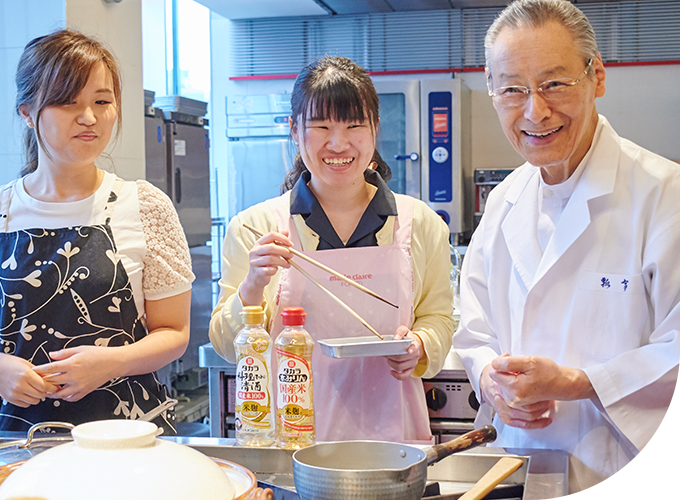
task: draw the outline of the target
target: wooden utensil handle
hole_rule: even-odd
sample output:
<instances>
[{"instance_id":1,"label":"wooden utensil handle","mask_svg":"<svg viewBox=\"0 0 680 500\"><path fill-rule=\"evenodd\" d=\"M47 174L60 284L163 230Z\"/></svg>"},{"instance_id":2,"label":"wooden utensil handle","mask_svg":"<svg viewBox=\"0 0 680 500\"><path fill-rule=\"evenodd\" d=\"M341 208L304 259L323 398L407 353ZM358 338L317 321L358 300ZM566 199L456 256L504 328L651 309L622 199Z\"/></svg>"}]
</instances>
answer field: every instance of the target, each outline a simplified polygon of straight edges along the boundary
<instances>
[{"instance_id":1,"label":"wooden utensil handle","mask_svg":"<svg viewBox=\"0 0 680 500\"><path fill-rule=\"evenodd\" d=\"M499 484L520 468L523 464L523 460L515 457L503 457L485 474L477 482L474 486L459 498L459 500L479 500L483 498Z\"/></svg>"},{"instance_id":2,"label":"wooden utensil handle","mask_svg":"<svg viewBox=\"0 0 680 500\"><path fill-rule=\"evenodd\" d=\"M431 448L426 452L428 465L432 464L452 454L479 446L489 442L495 441L497 436L495 427L488 425L478 429L474 430L464 434L453 440L442 444L436 445Z\"/></svg>"}]
</instances>

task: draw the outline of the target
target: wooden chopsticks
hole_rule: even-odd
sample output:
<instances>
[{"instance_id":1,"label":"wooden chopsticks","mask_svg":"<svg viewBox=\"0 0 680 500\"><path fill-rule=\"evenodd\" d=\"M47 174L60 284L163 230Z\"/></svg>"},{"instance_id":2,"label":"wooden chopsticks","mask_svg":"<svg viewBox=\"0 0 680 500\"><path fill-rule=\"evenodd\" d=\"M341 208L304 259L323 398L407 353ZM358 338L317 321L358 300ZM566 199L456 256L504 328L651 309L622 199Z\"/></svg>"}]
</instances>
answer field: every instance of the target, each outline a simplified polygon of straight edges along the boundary
<instances>
[{"instance_id":1,"label":"wooden chopsticks","mask_svg":"<svg viewBox=\"0 0 680 500\"><path fill-rule=\"evenodd\" d=\"M307 256L291 247L285 247L293 254L340 279L360 290L386 303L395 308L399 307L371 290L354 281L342 274ZM264 236L261 232L249 225L245 223L242 225L260 237Z\"/></svg>"},{"instance_id":2,"label":"wooden chopsticks","mask_svg":"<svg viewBox=\"0 0 680 500\"><path fill-rule=\"evenodd\" d=\"M304 276L325 292L341 306L357 319L374 334L382 340L385 339L362 318L340 299L334 295L331 291L326 288L290 258L288 262ZM347 282L364 292L381 300L394 307L398 307L368 289L322 264L289 247L285 247L295 255ZM248 229L259 237L264 236L261 232L249 225L244 223L243 226Z\"/></svg>"}]
</instances>

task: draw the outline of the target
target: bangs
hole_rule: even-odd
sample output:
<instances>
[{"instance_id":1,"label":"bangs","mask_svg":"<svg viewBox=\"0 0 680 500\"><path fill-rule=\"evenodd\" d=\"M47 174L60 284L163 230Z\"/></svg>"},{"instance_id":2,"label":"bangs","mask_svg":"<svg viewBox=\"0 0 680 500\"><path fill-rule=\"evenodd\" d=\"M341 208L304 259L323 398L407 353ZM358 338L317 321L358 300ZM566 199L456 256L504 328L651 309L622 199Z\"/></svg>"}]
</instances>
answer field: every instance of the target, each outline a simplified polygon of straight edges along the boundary
<instances>
[{"instance_id":1,"label":"bangs","mask_svg":"<svg viewBox=\"0 0 680 500\"><path fill-rule=\"evenodd\" d=\"M368 120L373 127L377 124L377 116L373 116L367 103L367 96L363 94L357 86L344 79L331 79L313 87L307 96L309 105L302 112L301 117L303 123L309 120L328 120L344 122L357 122L362 124Z\"/></svg>"},{"instance_id":2,"label":"bangs","mask_svg":"<svg viewBox=\"0 0 680 500\"><path fill-rule=\"evenodd\" d=\"M71 48L71 50L66 50L62 57L45 74L45 85L42 87L48 89L40 100L41 104L40 108L47 106L68 104L73 101L86 85L93 67L102 60L100 55L89 51L83 55L84 51Z\"/></svg>"}]
</instances>

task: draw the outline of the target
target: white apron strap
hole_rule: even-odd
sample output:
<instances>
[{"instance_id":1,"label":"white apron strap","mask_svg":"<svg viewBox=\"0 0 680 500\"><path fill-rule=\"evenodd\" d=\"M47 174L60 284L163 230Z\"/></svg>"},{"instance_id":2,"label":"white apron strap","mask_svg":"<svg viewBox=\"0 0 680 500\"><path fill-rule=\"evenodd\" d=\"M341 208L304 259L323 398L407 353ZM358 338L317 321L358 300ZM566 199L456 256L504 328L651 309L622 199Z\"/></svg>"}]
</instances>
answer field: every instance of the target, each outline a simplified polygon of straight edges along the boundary
<instances>
[{"instance_id":1,"label":"white apron strap","mask_svg":"<svg viewBox=\"0 0 680 500\"><path fill-rule=\"evenodd\" d=\"M0 193L0 232L8 232L8 217L12 194L14 190L16 183L19 179L15 179L15 180L8 184Z\"/></svg>"},{"instance_id":2,"label":"white apron strap","mask_svg":"<svg viewBox=\"0 0 680 500\"><path fill-rule=\"evenodd\" d=\"M119 197L120 191L124 183L124 180L120 178L116 178L113 185L110 193L105 207L103 216L105 224L109 224L112 216L113 210L117 201Z\"/></svg>"}]
</instances>

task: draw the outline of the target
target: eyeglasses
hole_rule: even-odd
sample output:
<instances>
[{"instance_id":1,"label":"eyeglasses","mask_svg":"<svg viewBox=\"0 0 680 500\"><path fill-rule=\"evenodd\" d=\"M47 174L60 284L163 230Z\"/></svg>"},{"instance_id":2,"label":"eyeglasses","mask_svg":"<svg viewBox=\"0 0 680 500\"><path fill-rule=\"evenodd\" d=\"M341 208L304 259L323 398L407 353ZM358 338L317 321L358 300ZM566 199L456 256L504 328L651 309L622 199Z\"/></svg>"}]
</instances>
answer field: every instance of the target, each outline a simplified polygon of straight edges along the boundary
<instances>
[{"instance_id":1,"label":"eyeglasses","mask_svg":"<svg viewBox=\"0 0 680 500\"><path fill-rule=\"evenodd\" d=\"M585 69L578 79L567 78L550 80L541 83L535 90L521 85L499 87L492 90L490 76L487 80L488 93L492 97L496 98L502 104L508 106L519 106L524 104L528 98L531 92L536 92L546 100L551 102L558 101L565 98L570 94L570 90L582 80L588 73L592 65L593 59L589 59Z\"/></svg>"}]
</instances>

